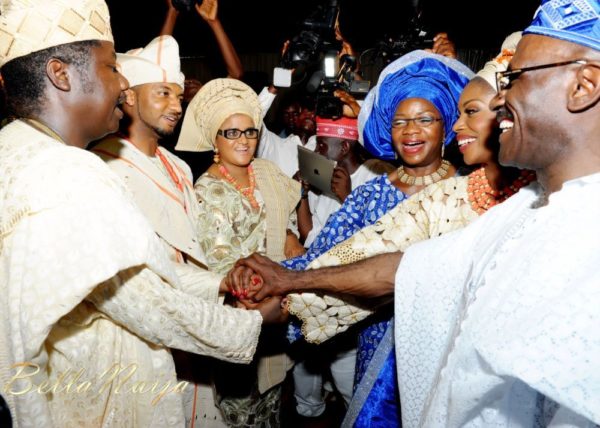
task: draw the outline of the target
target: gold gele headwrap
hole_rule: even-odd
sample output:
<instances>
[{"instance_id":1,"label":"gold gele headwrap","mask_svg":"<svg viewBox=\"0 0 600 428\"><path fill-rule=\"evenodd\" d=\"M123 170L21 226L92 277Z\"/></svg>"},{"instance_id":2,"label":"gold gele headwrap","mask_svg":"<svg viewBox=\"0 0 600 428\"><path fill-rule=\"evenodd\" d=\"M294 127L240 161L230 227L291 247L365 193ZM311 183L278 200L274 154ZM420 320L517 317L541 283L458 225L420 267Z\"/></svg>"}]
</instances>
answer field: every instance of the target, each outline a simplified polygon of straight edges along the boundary
<instances>
[{"instance_id":1,"label":"gold gele headwrap","mask_svg":"<svg viewBox=\"0 0 600 428\"><path fill-rule=\"evenodd\" d=\"M213 150L218 129L227 118L235 114L245 114L252 119L256 128L260 129L262 125L261 107L256 93L248 85L238 80L229 78L213 79L205 84L197 93L187 107L178 141L175 149L185 151L208 151Z\"/></svg>"},{"instance_id":2,"label":"gold gele headwrap","mask_svg":"<svg viewBox=\"0 0 600 428\"><path fill-rule=\"evenodd\" d=\"M113 42L108 8L104 0L0 0L0 66L11 60L51 47L75 42L91 40L100 40Z\"/></svg>"}]
</instances>

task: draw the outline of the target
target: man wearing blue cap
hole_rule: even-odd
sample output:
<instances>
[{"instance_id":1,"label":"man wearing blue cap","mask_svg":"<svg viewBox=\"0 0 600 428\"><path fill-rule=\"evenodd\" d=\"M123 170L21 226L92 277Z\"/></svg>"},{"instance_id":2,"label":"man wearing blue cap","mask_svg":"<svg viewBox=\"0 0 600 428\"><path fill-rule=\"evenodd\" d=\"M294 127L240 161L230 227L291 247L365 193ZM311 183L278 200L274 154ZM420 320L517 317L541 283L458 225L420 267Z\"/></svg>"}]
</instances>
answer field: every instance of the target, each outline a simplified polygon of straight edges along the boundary
<instances>
[{"instance_id":1,"label":"man wearing blue cap","mask_svg":"<svg viewBox=\"0 0 600 428\"><path fill-rule=\"evenodd\" d=\"M255 298L270 294L285 294L295 290L321 290L372 297L395 293L395 341L403 427L480 427L597 426L600 422L600 312L600 271L600 77L600 3L596 0L543 0L531 26L526 29L508 70L497 74L499 94L492 102L501 126L500 159L503 164L536 170L538 182L524 189L504 203L492 209L465 229L409 247L405 253L385 254L341 267L291 273L255 255L238 263L242 266L229 277L238 287L251 270L260 273L265 283Z\"/></svg>"}]
</instances>

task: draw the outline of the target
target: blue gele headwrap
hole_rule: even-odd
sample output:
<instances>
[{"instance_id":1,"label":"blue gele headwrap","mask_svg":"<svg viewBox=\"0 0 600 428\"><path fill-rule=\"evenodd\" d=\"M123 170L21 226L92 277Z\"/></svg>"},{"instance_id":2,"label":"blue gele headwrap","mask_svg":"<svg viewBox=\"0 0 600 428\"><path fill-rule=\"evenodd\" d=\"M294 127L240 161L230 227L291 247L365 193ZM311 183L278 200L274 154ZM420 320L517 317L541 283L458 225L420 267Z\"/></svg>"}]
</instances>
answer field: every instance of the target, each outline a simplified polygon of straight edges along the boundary
<instances>
[{"instance_id":1,"label":"blue gele headwrap","mask_svg":"<svg viewBox=\"0 0 600 428\"><path fill-rule=\"evenodd\" d=\"M394 159L396 155L391 143L391 123L399 103L408 98L418 97L429 101L437 108L443 120L445 135L444 145L449 144L455 137L452 127L458 116L458 100L463 89L474 74L468 67L456 60L423 51L415 51L401 57L387 66L382 72L376 86L372 88L361 107L361 111L359 115L359 136L362 136L364 145L374 156L384 159Z\"/></svg>"},{"instance_id":2,"label":"blue gele headwrap","mask_svg":"<svg viewBox=\"0 0 600 428\"><path fill-rule=\"evenodd\" d=\"M533 21L529 27L525 29L524 34L534 34L547 36L578 44L583 45L596 50L600 50L600 1L596 0L543 0L534 17Z\"/></svg>"}]
</instances>

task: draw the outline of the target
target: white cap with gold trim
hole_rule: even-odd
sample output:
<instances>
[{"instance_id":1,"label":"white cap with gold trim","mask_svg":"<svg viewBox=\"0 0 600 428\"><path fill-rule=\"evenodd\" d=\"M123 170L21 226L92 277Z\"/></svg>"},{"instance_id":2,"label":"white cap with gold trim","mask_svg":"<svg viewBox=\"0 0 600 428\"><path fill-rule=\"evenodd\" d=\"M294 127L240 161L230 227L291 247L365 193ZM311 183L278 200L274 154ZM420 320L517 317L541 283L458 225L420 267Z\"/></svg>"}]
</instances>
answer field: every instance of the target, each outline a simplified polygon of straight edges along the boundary
<instances>
[{"instance_id":1,"label":"white cap with gold trim","mask_svg":"<svg viewBox=\"0 0 600 428\"><path fill-rule=\"evenodd\" d=\"M156 37L147 46L129 51L124 54L117 54L117 61L121 68L121 72L128 80L131 87L148 83L173 83L179 85L183 90L184 84L184 76L181 71L180 66L179 47L175 39L170 35Z\"/></svg>"},{"instance_id":2,"label":"white cap with gold trim","mask_svg":"<svg viewBox=\"0 0 600 428\"><path fill-rule=\"evenodd\" d=\"M0 66L13 59L51 47L74 42L92 40L101 40L113 42L113 38L110 25L110 17L107 5L104 0L0 0Z\"/></svg>"}]
</instances>

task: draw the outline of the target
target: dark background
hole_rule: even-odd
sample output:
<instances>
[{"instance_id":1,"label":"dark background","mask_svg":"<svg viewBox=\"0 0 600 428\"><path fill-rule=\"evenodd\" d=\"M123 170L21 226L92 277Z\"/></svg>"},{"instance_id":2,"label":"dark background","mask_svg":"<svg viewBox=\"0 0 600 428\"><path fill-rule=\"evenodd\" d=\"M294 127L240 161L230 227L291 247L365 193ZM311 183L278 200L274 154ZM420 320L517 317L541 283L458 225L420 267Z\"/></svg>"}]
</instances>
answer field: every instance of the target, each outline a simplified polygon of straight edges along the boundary
<instances>
[{"instance_id":1,"label":"dark background","mask_svg":"<svg viewBox=\"0 0 600 428\"><path fill-rule=\"evenodd\" d=\"M303 0L299 1L277 0L219 0L219 18L240 56L244 69L243 80L258 92L271 82L272 69L279 64L281 47L285 41L300 33L302 21L315 12L319 4L325 4L326 0ZM457 46L459 59L476 71L484 62L497 54L504 38L512 32L524 29L529 24L540 0L504 0L500 2L481 0L421 0L422 19L430 34L446 31ZM340 0L340 24L343 35L359 53L376 45L386 34L396 36L404 32L414 12L412 0ZM192 77L204 82L217 77L224 77L226 72L213 35L208 26L196 12L179 14L174 36L179 43L183 71L188 79ZM165 0L108 0L117 52L144 46L159 33L167 9ZM212 162L212 153L179 153L192 167L195 178ZM286 95L281 91L265 120L270 130L279 132L281 125L277 112ZM361 70L364 77L374 83L382 66L381 64L366 65L362 63ZM297 88L303 87L305 79L293 85ZM162 142L172 149L171 141Z\"/></svg>"},{"instance_id":2,"label":"dark background","mask_svg":"<svg viewBox=\"0 0 600 428\"><path fill-rule=\"evenodd\" d=\"M511 32L523 29L531 20L540 0L504 0L500 2L481 0L422 0L419 5L423 12L423 18L433 32L446 31L460 48L499 47L504 37ZM219 15L224 26L239 53L279 52L283 42L298 33L298 24L326 0L304 0L298 1L276 0L219 0ZM341 28L345 37L358 49L362 50L371 46L386 33L401 32L412 9L412 3L407 0L341 0L340 14ZM107 0L110 9L117 50L121 51L142 46L158 34L166 9L165 0ZM179 40L182 56L210 56L217 52L212 34L205 23L195 12L180 14L174 36ZM141 18L141 14L150 16L150 18Z\"/></svg>"}]
</instances>

